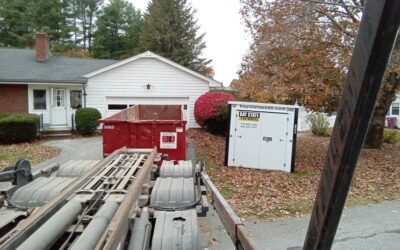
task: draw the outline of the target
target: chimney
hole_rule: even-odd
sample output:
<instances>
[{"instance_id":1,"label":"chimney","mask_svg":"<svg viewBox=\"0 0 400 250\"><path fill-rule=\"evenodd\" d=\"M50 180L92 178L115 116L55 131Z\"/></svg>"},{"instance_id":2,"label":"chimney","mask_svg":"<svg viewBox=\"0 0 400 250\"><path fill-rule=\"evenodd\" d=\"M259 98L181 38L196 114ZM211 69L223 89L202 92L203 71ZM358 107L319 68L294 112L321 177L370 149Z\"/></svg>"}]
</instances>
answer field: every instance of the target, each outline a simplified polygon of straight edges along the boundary
<instances>
[{"instance_id":1,"label":"chimney","mask_svg":"<svg viewBox=\"0 0 400 250\"><path fill-rule=\"evenodd\" d=\"M35 46L36 52L36 61L39 62L46 62L48 59L50 55L49 41L48 37L46 33L36 33L36 42Z\"/></svg>"}]
</instances>

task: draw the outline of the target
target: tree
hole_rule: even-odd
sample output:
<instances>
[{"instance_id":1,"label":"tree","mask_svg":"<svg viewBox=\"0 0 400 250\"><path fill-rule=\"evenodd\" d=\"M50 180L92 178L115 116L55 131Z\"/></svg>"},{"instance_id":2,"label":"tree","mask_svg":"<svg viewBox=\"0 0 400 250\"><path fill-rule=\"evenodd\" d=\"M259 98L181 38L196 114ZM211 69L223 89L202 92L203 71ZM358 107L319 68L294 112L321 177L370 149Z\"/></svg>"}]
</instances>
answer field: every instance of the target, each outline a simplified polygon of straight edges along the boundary
<instances>
[{"instance_id":1,"label":"tree","mask_svg":"<svg viewBox=\"0 0 400 250\"><path fill-rule=\"evenodd\" d=\"M66 1L56 0L29 0L25 1L21 0L0 0L0 45L5 46L20 47L22 48L34 46L34 34L39 31L46 32L49 36L50 40L60 43L67 42L70 36L68 35L72 28L66 23L67 16L65 11L67 6Z\"/></svg>"},{"instance_id":2,"label":"tree","mask_svg":"<svg viewBox=\"0 0 400 250\"><path fill-rule=\"evenodd\" d=\"M240 80L238 86L239 94L242 99L267 102L291 104L298 103L306 106L311 109L316 110L334 111L338 104L343 82L343 73L341 68L336 66L341 59L341 54L331 49L330 45L337 42L339 38L335 33L327 34L319 22L318 16L310 15L307 7L308 3L291 0L289 1L277 1L273 2L255 1L259 4L254 5L254 1L250 1L244 6L242 13L245 19L247 26L253 37L254 42L251 47L250 53L244 60L240 74Z\"/></svg>"},{"instance_id":3,"label":"tree","mask_svg":"<svg viewBox=\"0 0 400 250\"><path fill-rule=\"evenodd\" d=\"M212 61L201 57L202 52L206 45L203 39L205 34L197 35L199 28L194 16L196 12L185 0L152 0L149 4L144 19L144 26L139 45L139 52L150 50L179 64L198 72L210 75L214 73L208 65Z\"/></svg>"},{"instance_id":4,"label":"tree","mask_svg":"<svg viewBox=\"0 0 400 250\"><path fill-rule=\"evenodd\" d=\"M33 46L34 42L32 33L33 31L31 16L31 10L29 1L19 0L0 0L0 46L25 47L29 47Z\"/></svg>"},{"instance_id":5,"label":"tree","mask_svg":"<svg viewBox=\"0 0 400 250\"><path fill-rule=\"evenodd\" d=\"M81 45L85 49L91 50L93 36L95 28L95 20L96 16L100 10L103 0L70 0L70 5L71 12L70 16L71 22L73 26L75 44Z\"/></svg>"},{"instance_id":6,"label":"tree","mask_svg":"<svg viewBox=\"0 0 400 250\"><path fill-rule=\"evenodd\" d=\"M341 89L341 83L346 72L357 32L364 3L364 0L342 0L320 3L313 1L300 1L290 0L286 1L242 0L242 15L248 29L254 40L250 53L245 59L241 70L240 88L250 90L255 87L253 82L258 79L263 84L260 88L275 95L267 101L285 102L275 96L280 93L294 97L287 99L289 103L293 103L294 99L314 110L322 109L335 111ZM378 147L382 144L384 123L386 114L399 86L399 68L398 42L387 71L384 84L380 93L365 144L372 147ZM288 88L284 88L287 77L293 75L302 91L298 91L293 80ZM320 101L321 95L328 95L327 102ZM245 91L245 95L253 96ZM282 53L277 54L276 49ZM319 90L320 86L324 91ZM280 63L285 60L285 64ZM263 98L266 93L262 93Z\"/></svg>"},{"instance_id":7,"label":"tree","mask_svg":"<svg viewBox=\"0 0 400 250\"><path fill-rule=\"evenodd\" d=\"M95 36L93 48L94 56L98 58L110 58L119 59L127 57L133 54L137 46L142 24L143 23L140 11L135 9L132 4L122 0L112 0L103 10L96 23L97 29Z\"/></svg>"}]
</instances>

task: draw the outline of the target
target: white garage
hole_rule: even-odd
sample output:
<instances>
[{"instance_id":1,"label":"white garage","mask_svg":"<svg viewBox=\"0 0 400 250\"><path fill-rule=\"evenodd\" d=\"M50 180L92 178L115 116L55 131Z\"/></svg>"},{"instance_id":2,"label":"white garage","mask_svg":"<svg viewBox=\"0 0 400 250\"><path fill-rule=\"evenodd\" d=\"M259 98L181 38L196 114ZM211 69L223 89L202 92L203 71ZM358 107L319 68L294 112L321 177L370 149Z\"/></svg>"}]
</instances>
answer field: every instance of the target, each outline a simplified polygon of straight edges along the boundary
<instances>
[{"instance_id":1,"label":"white garage","mask_svg":"<svg viewBox=\"0 0 400 250\"><path fill-rule=\"evenodd\" d=\"M186 121L190 114L188 110L189 104L189 97L185 98L179 97L158 97L160 98L154 97L106 97L107 101L107 116L110 116L118 112L123 109L130 107L133 105L181 105L183 110L186 112L185 115Z\"/></svg>"},{"instance_id":2,"label":"white garage","mask_svg":"<svg viewBox=\"0 0 400 250\"><path fill-rule=\"evenodd\" d=\"M199 127L194 118L194 104L199 96L209 91L210 88L220 88L222 84L160 56L149 51L113 64L109 66L85 75L88 80L86 87L86 106L99 109L103 117L107 117L115 113L120 110L135 104L174 105L181 105L186 112L187 119L189 128Z\"/></svg>"}]
</instances>

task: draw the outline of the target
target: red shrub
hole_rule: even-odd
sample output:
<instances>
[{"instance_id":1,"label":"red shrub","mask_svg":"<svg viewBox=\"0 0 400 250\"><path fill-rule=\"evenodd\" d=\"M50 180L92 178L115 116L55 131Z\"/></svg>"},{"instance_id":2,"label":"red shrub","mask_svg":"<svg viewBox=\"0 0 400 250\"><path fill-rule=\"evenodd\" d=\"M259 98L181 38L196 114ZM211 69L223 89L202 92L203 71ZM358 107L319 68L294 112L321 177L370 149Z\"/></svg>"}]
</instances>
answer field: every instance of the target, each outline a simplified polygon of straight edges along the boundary
<instances>
[{"instance_id":1,"label":"red shrub","mask_svg":"<svg viewBox=\"0 0 400 250\"><path fill-rule=\"evenodd\" d=\"M236 98L232 94L223 92L208 92L199 97L195 103L194 114L196 121L199 125L204 126L207 120L212 119L217 119L218 116L221 115L220 111L226 107L228 102L233 100Z\"/></svg>"}]
</instances>

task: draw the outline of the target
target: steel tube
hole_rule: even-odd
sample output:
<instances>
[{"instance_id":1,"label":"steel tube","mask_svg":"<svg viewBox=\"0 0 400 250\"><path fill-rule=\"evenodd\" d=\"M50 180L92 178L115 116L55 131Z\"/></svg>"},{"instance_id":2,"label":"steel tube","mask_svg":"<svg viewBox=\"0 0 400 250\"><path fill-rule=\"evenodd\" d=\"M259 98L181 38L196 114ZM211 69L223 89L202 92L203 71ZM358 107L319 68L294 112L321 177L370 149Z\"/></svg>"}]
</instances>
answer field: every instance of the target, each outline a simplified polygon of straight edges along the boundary
<instances>
[{"instance_id":1,"label":"steel tube","mask_svg":"<svg viewBox=\"0 0 400 250\"><path fill-rule=\"evenodd\" d=\"M101 237L118 207L119 206L117 202L106 202L100 209L85 229L84 231L78 239L73 245L71 249L74 250L93 250L96 245L98 241Z\"/></svg>"},{"instance_id":2,"label":"steel tube","mask_svg":"<svg viewBox=\"0 0 400 250\"><path fill-rule=\"evenodd\" d=\"M156 149L153 149L150 154L144 163L134 181L130 186L128 190L128 193L115 214L107 229L104 233L102 237L96 246L96 249L117 249L125 241L128 230L128 220L129 214L133 205L137 202L143 188L143 185L149 178L153 163L157 153Z\"/></svg>"},{"instance_id":3,"label":"steel tube","mask_svg":"<svg viewBox=\"0 0 400 250\"><path fill-rule=\"evenodd\" d=\"M94 166L87 172L76 180L57 196L50 201L46 204L39 208L32 214L26 219L22 221L13 229L0 239L0 249L9 250L14 250L31 235L52 216L61 208L66 198L72 195L77 188L85 183L103 167L114 161L117 156L128 149L124 147L114 152L105 159L98 163Z\"/></svg>"},{"instance_id":4,"label":"steel tube","mask_svg":"<svg viewBox=\"0 0 400 250\"><path fill-rule=\"evenodd\" d=\"M149 221L149 212L147 208L143 208L140 215L140 218L135 218L134 222L134 226L132 232L128 248L128 250L147 250L149 247L151 232L151 224Z\"/></svg>"},{"instance_id":5,"label":"steel tube","mask_svg":"<svg viewBox=\"0 0 400 250\"><path fill-rule=\"evenodd\" d=\"M36 249L34 250L48 249L56 242L58 238L74 221L78 216L82 209L81 202L74 200L72 200L67 203L52 217L36 231L25 241L16 249L21 250L27 250Z\"/></svg>"}]
</instances>

